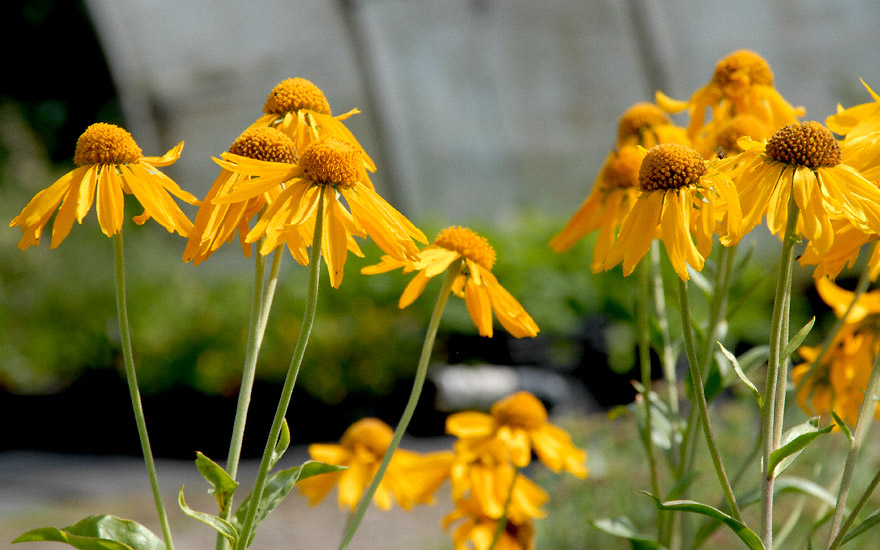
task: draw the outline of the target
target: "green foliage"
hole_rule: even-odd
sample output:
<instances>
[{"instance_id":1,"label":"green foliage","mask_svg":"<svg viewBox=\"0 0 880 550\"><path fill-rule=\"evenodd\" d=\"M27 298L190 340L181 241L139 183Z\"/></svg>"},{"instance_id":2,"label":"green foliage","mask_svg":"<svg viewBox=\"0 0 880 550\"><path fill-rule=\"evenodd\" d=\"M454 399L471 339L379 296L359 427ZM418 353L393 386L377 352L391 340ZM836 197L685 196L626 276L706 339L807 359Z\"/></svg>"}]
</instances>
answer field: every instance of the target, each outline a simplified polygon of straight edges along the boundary
<instances>
[{"instance_id":1,"label":"green foliage","mask_svg":"<svg viewBox=\"0 0 880 550\"><path fill-rule=\"evenodd\" d=\"M17 537L12 543L47 541L64 542L80 550L165 550L165 543L147 528L135 522L108 515L94 515L84 519L73 525L60 529L48 527L31 530Z\"/></svg>"}]
</instances>

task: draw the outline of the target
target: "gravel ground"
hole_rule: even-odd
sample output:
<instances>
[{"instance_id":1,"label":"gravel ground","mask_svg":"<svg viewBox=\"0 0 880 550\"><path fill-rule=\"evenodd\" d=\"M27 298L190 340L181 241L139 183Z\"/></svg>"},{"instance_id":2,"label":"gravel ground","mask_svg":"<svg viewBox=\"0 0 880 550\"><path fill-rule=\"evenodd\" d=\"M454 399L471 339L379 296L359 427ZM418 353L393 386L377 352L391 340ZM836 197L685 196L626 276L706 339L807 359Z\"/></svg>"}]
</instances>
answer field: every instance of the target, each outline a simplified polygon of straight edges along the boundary
<instances>
[{"instance_id":1,"label":"gravel ground","mask_svg":"<svg viewBox=\"0 0 880 550\"><path fill-rule=\"evenodd\" d=\"M111 514L143 523L157 534L161 533L153 506L146 473L142 460L132 457L96 457L17 452L7 452L0 455L0 544L8 544L21 533L39 527L65 527L93 514ZM336 505L335 492L319 506L311 507L295 490L261 525L251 549L302 548L312 550L337 548L347 517ZM409 512L397 509L387 512L371 509L350 546L351 550L442 549L451 547L448 534L442 530L441 519L449 510L448 485L438 494L437 505L419 507ZM214 530L184 515L176 505L176 495L181 486L186 486L187 504L198 511L214 512L215 506L212 496L205 491L207 486L192 462L160 460L156 464L170 520L175 546L179 550L214 548ZM294 466L306 459L305 448L292 448L277 468ZM242 463L239 477L247 487L252 486L258 463L253 461ZM59 550L59 543L27 543L22 549L37 550ZM442 448L445 441L419 442L418 447ZM404 448L414 448L412 443L404 441Z\"/></svg>"}]
</instances>

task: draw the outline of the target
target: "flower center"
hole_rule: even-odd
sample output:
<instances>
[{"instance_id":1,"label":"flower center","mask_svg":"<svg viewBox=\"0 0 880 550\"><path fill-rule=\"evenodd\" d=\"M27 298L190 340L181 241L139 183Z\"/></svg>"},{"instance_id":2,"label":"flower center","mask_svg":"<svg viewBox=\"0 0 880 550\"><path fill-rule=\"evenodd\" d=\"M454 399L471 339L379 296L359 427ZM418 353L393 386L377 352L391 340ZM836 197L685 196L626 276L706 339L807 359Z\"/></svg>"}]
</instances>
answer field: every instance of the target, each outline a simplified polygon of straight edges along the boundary
<instances>
[{"instance_id":1,"label":"flower center","mask_svg":"<svg viewBox=\"0 0 880 550\"><path fill-rule=\"evenodd\" d=\"M514 394L496 403L491 410L491 414L498 425L502 425L529 430L537 429L547 421L547 412L540 400L530 393L523 391Z\"/></svg>"},{"instance_id":2,"label":"flower center","mask_svg":"<svg viewBox=\"0 0 880 550\"><path fill-rule=\"evenodd\" d=\"M653 191L661 189L671 190L693 185L708 171L700 154L692 148L676 144L661 144L649 149L641 165L639 172L639 183L642 190L647 191Z\"/></svg>"},{"instance_id":3,"label":"flower center","mask_svg":"<svg viewBox=\"0 0 880 550\"><path fill-rule=\"evenodd\" d=\"M658 126L671 124L671 118L657 106L652 103L642 102L644 103L638 103L626 110L619 120L618 129L618 142L633 138L639 138L643 132L650 130Z\"/></svg>"},{"instance_id":4,"label":"flower center","mask_svg":"<svg viewBox=\"0 0 880 550\"><path fill-rule=\"evenodd\" d=\"M452 226L441 231L434 241L434 245L460 253L464 257L473 261L487 270L491 270L496 260L496 254L493 248L486 239L468 228L457 226Z\"/></svg>"},{"instance_id":5,"label":"flower center","mask_svg":"<svg viewBox=\"0 0 880 550\"><path fill-rule=\"evenodd\" d=\"M365 174L365 168L358 148L341 139L333 137L323 137L318 140L310 143L302 152L300 159L300 164L309 178L316 183L324 185L335 185L345 188L351 187L361 181Z\"/></svg>"},{"instance_id":6,"label":"flower center","mask_svg":"<svg viewBox=\"0 0 880 550\"><path fill-rule=\"evenodd\" d=\"M246 129L233 143L229 149L230 153L262 161L295 164L299 160L296 148L292 140L286 135L277 129L268 127Z\"/></svg>"},{"instance_id":7,"label":"flower center","mask_svg":"<svg viewBox=\"0 0 880 550\"><path fill-rule=\"evenodd\" d=\"M381 420L374 418L364 418L351 425L344 433L340 441L341 445L350 451L354 452L357 448L364 448L373 454L377 459L382 457L388 449L393 437L393 432L391 428Z\"/></svg>"},{"instance_id":8,"label":"flower center","mask_svg":"<svg viewBox=\"0 0 880 550\"><path fill-rule=\"evenodd\" d=\"M766 154L775 160L786 164L804 166L811 168L826 167L832 167L841 163L841 151L838 143L831 132L820 123L812 121L788 125L777 131L767 142L765 150Z\"/></svg>"},{"instance_id":9,"label":"flower center","mask_svg":"<svg viewBox=\"0 0 880 550\"><path fill-rule=\"evenodd\" d=\"M746 136L755 140L761 140L769 137L772 131L769 126L756 117L748 114L740 114L730 119L718 133L716 137L716 141L717 145L724 153L729 155L738 153L743 151L736 142L740 138Z\"/></svg>"},{"instance_id":10,"label":"flower center","mask_svg":"<svg viewBox=\"0 0 880 550\"><path fill-rule=\"evenodd\" d=\"M642 163L642 156L634 146L624 146L619 151L614 154L605 167L603 180L605 185L609 188L619 188L624 189L634 187L638 184L640 167Z\"/></svg>"},{"instance_id":11,"label":"flower center","mask_svg":"<svg viewBox=\"0 0 880 550\"><path fill-rule=\"evenodd\" d=\"M270 93L264 105L263 111L268 114L277 114L282 115L290 112L294 113L302 109L306 109L327 115L331 114L330 106L322 91L311 82L302 78L291 78L277 84Z\"/></svg>"},{"instance_id":12,"label":"flower center","mask_svg":"<svg viewBox=\"0 0 880 550\"><path fill-rule=\"evenodd\" d=\"M713 77L712 82L718 86L730 97L738 97L746 93L751 85L764 85L771 86L773 82L773 72L765 59L756 53L749 50L739 50L722 59L716 66Z\"/></svg>"},{"instance_id":13,"label":"flower center","mask_svg":"<svg viewBox=\"0 0 880 550\"><path fill-rule=\"evenodd\" d=\"M79 166L99 164L125 164L138 162L143 153L129 132L116 125L104 123L96 123L89 126L77 141L74 157L74 162Z\"/></svg>"}]
</instances>

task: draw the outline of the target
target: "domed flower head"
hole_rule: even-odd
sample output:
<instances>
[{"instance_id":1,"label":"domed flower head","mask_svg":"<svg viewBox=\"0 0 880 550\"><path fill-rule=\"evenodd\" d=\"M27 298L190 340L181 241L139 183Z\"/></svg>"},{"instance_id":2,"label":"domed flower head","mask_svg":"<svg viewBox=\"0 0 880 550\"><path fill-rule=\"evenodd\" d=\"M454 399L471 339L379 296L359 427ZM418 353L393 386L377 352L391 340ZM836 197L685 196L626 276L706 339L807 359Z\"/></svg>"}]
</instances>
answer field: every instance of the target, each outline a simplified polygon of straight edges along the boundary
<instances>
[{"instance_id":1,"label":"domed flower head","mask_svg":"<svg viewBox=\"0 0 880 550\"><path fill-rule=\"evenodd\" d=\"M532 393L522 391L511 395L494 404L488 414L472 411L453 414L447 418L446 431L458 437L467 445L482 445L486 439L494 438L501 442L510 454L511 461L516 467L528 466L533 450L541 462L554 472L566 471L580 478L585 478L587 474L585 451L575 447L569 434L561 428L549 422L546 408Z\"/></svg>"},{"instance_id":2,"label":"domed flower head","mask_svg":"<svg viewBox=\"0 0 880 550\"><path fill-rule=\"evenodd\" d=\"M646 151L639 172L639 186L641 193L623 222L617 238L600 269L608 270L622 262L624 275L629 275L649 249L652 241L657 237L662 240L673 268L682 280L688 280L687 265L700 272L712 247L712 235L719 231L733 243L739 239L740 212L735 188L731 180L722 173L709 169L703 158L694 149L676 144L661 144ZM722 220L725 226L719 230L717 226Z\"/></svg>"},{"instance_id":3,"label":"domed flower head","mask_svg":"<svg viewBox=\"0 0 880 550\"><path fill-rule=\"evenodd\" d=\"M341 282L348 251L363 256L353 237L371 237L386 254L398 261L416 261L419 252L412 239L427 243L426 237L420 230L376 193L369 181L358 147L335 137L321 137L301 150L298 164L272 162L224 153L219 164L234 173L252 177L240 182L235 190L213 199L213 204L226 204L250 200L274 189L283 188L245 238L245 242L254 242L265 236L260 253L267 254L286 239L291 247L290 237L302 239L301 248L312 245L312 236L317 218L318 204L322 200L323 226L321 253L327 263L331 286L338 287Z\"/></svg>"},{"instance_id":4,"label":"domed flower head","mask_svg":"<svg viewBox=\"0 0 880 550\"><path fill-rule=\"evenodd\" d=\"M720 123L741 114L749 114L766 123L774 130L797 121L797 117L804 114L803 108L794 108L775 90L773 72L765 59L753 51L739 49L724 58L716 65L712 79L707 85L695 91L687 102L673 100L658 90L656 97L657 103L665 110L676 113L687 109L690 121L687 132L690 139L697 140L704 128L706 108L712 109L712 121Z\"/></svg>"},{"instance_id":5,"label":"domed flower head","mask_svg":"<svg viewBox=\"0 0 880 550\"><path fill-rule=\"evenodd\" d=\"M519 338L536 336L539 331L538 326L519 303L500 284L491 271L496 259L496 253L486 239L467 228L454 226L442 230L432 244L421 251L415 260L403 260L389 256L383 256L379 264L362 268L362 274L380 274L402 267L405 274L416 270L416 274L405 289L399 301L399 307L404 308L420 296L430 279L444 272L458 262L461 269L452 289L455 294L465 300L468 311L481 336L491 337L493 333L492 316L493 310L501 324L512 336Z\"/></svg>"},{"instance_id":6,"label":"domed flower head","mask_svg":"<svg viewBox=\"0 0 880 550\"><path fill-rule=\"evenodd\" d=\"M9 226L19 226L24 234L17 246L23 250L39 243L43 228L58 209L52 229L51 248L56 248L69 233L75 220L81 224L97 196L96 208L99 224L103 233L110 238L121 230L124 213L124 194L133 194L145 210L133 220L140 225L152 217L169 231L189 236L192 224L168 193L193 205L199 201L155 168L170 165L178 159L183 147L183 142L161 157L145 157L129 132L115 125L98 122L88 127L78 139L74 157L76 168L36 195L12 221Z\"/></svg>"},{"instance_id":7,"label":"domed flower head","mask_svg":"<svg viewBox=\"0 0 880 550\"><path fill-rule=\"evenodd\" d=\"M315 505L322 501L335 485L339 487L339 508L354 511L361 497L371 482L393 438L393 431L386 423L374 418L365 418L354 423L346 430L338 444L311 444L308 451L312 459L329 464L348 467L347 469L308 478L296 484L301 492L309 498L310 504ZM432 504L434 493L449 475L452 453L440 452L423 455L397 448L373 498L373 503L383 510L391 509L395 500L403 509L411 509L415 504Z\"/></svg>"},{"instance_id":8,"label":"domed flower head","mask_svg":"<svg viewBox=\"0 0 880 550\"><path fill-rule=\"evenodd\" d=\"M652 103L642 102L632 106L623 113L618 122L618 130L617 147L622 148L626 146L638 145L647 148L663 143L676 143L688 145L690 141L684 129L674 124L668 114Z\"/></svg>"},{"instance_id":9,"label":"domed flower head","mask_svg":"<svg viewBox=\"0 0 880 550\"><path fill-rule=\"evenodd\" d=\"M695 147L702 156L709 158L719 157L723 158L735 155L743 151L739 143L740 138L745 137L758 141L770 138L775 131L774 127L751 114L741 114L725 120L713 121L706 125L706 131L697 140Z\"/></svg>"},{"instance_id":10,"label":"domed flower head","mask_svg":"<svg viewBox=\"0 0 880 550\"><path fill-rule=\"evenodd\" d=\"M819 256L827 253L835 240L833 220L845 219L863 233L880 233L880 190L860 175L858 171L842 163L840 146L830 131L821 124L813 121L789 125L779 130L765 143L743 138L740 142L744 149L743 153L720 162L716 165L721 171L726 169L737 185L743 214L743 231L748 232L766 216L768 227L773 234L782 234L787 223L789 198L793 197L800 213L796 229L796 233L809 240L809 244Z\"/></svg>"},{"instance_id":11,"label":"domed flower head","mask_svg":"<svg viewBox=\"0 0 880 550\"><path fill-rule=\"evenodd\" d=\"M359 144L354 136L342 122L353 114L359 113L359 109L354 109L342 115L332 116L330 105L322 91L310 81L302 78L289 78L276 85L267 98L263 107L264 115L258 118L251 127L275 127L293 139L297 149L302 150L310 142L322 137L336 137L354 145L368 170L375 171L376 166Z\"/></svg>"},{"instance_id":12,"label":"domed flower head","mask_svg":"<svg viewBox=\"0 0 880 550\"><path fill-rule=\"evenodd\" d=\"M454 550L530 550L534 549L535 530L532 520L526 517L520 517L512 516L507 518L504 528L493 547L492 543L499 526L498 518L489 517L484 514L478 504L470 500L464 500L456 503L456 508L443 519L444 528L448 529L453 524L463 519L466 520L456 528L452 535Z\"/></svg>"},{"instance_id":13,"label":"domed flower head","mask_svg":"<svg viewBox=\"0 0 880 550\"><path fill-rule=\"evenodd\" d=\"M215 198L229 193L242 183L250 179L247 175L222 168L199 209L194 222L194 228L183 255L184 262L192 260L196 266L206 259L222 245L232 241L237 228L242 249L246 257L250 257L252 244L245 242L245 237L250 232L250 220L281 193L282 188L278 186L268 189L261 194L238 202L219 204L212 202ZM243 157L268 163L277 163L288 169L298 162L298 155L293 141L286 135L271 127L256 127L247 130L240 135L229 148L230 158ZM308 257L305 253L304 238L295 232L289 232L292 244L289 248L299 263L308 264Z\"/></svg>"}]
</instances>

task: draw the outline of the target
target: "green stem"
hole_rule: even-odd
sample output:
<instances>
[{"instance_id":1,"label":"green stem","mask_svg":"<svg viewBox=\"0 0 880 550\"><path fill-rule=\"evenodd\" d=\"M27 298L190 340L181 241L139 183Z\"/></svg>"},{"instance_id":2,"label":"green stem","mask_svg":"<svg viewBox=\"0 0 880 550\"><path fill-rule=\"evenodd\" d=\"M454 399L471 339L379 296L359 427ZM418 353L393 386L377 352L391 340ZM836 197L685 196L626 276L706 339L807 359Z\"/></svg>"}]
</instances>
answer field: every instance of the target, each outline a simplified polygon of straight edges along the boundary
<instances>
[{"instance_id":1,"label":"green stem","mask_svg":"<svg viewBox=\"0 0 880 550\"><path fill-rule=\"evenodd\" d=\"M865 491L853 509L837 535L830 546L828 550L837 550L842 544L845 536L862 510L868 503L872 494L880 482L880 470L872 479Z\"/></svg>"},{"instance_id":2,"label":"green stem","mask_svg":"<svg viewBox=\"0 0 880 550\"><path fill-rule=\"evenodd\" d=\"M121 231L114 236L115 275L116 285L116 298L118 318L126 377L143 454L155 503L167 550L173 550L173 544L166 512L164 507L158 482L158 478L152 453L136 375L132 349L130 327L128 319L124 263L123 237Z\"/></svg>"},{"instance_id":3,"label":"green stem","mask_svg":"<svg viewBox=\"0 0 880 550\"><path fill-rule=\"evenodd\" d=\"M515 467L501 517L498 520L495 531L494 531L492 540L487 550L494 550L495 547L501 535L505 531L508 520L508 513L512 499L517 478L519 476L521 468L519 467Z\"/></svg>"},{"instance_id":4,"label":"green stem","mask_svg":"<svg viewBox=\"0 0 880 550\"><path fill-rule=\"evenodd\" d=\"M665 298L665 291L660 263L659 243L655 239L650 248L651 260L651 271L653 282L654 311L661 336L663 347L661 361L670 409L674 413L679 412L678 383L676 373L676 355L672 347Z\"/></svg>"},{"instance_id":5,"label":"green stem","mask_svg":"<svg viewBox=\"0 0 880 550\"><path fill-rule=\"evenodd\" d=\"M774 473L767 470L770 454L780 447L784 408L787 370L784 365L785 359L780 355L788 337L788 312L791 296L792 272L796 239L795 232L799 211L792 195L789 201L787 223L782 242L782 248L771 320L770 346L764 405L762 412L762 433L764 474L762 478L761 510L762 524L762 539L766 550L771 550L773 531L773 509Z\"/></svg>"},{"instance_id":6,"label":"green stem","mask_svg":"<svg viewBox=\"0 0 880 550\"><path fill-rule=\"evenodd\" d=\"M880 389L880 353L875 360L860 409L858 420L852 437L843 472L829 538L831 545L840 532L841 521L843 516L857 458L864 439L872 424L874 415L877 409L877 394Z\"/></svg>"},{"instance_id":7,"label":"green stem","mask_svg":"<svg viewBox=\"0 0 880 550\"><path fill-rule=\"evenodd\" d=\"M444 283L436 302L429 324L416 371L415 378L409 399L395 431L391 442L369 487L361 497L357 508L340 544L339 549L344 550L348 547L364 516L391 460L393 453L398 447L405 431L413 415L426 378L429 362L442 314L456 278L462 269L462 260L454 262L448 269Z\"/></svg>"},{"instance_id":8,"label":"green stem","mask_svg":"<svg viewBox=\"0 0 880 550\"><path fill-rule=\"evenodd\" d=\"M726 474L723 465L711 427L709 419L708 405L706 401L700 366L697 362L697 355L691 326L691 322L687 282L679 278L679 296L683 329L691 378L694 386L695 402L698 407L704 434L714 467L729 507L732 517L741 521L741 514L733 492Z\"/></svg>"},{"instance_id":9,"label":"green stem","mask_svg":"<svg viewBox=\"0 0 880 550\"><path fill-rule=\"evenodd\" d=\"M323 206L325 189L322 185L318 202L313 240L311 245L307 297L303 320L296 345L293 353L269 435L266 442L245 521L242 527L236 546L236 550L245 550L253 533L257 512L267 481L274 450L282 428L314 322L317 304L321 258L321 245L323 237Z\"/></svg>"}]
</instances>

